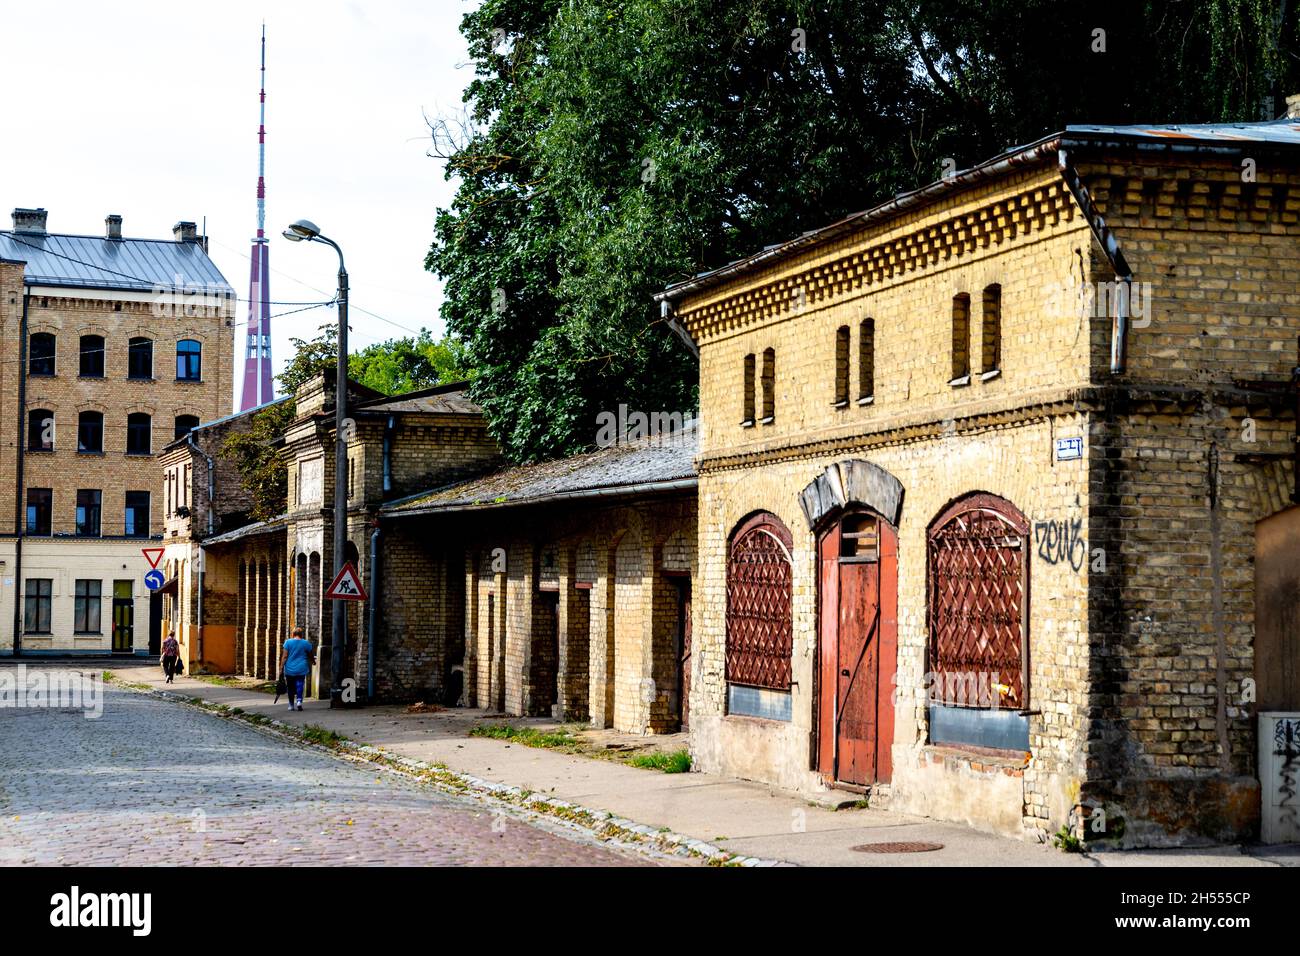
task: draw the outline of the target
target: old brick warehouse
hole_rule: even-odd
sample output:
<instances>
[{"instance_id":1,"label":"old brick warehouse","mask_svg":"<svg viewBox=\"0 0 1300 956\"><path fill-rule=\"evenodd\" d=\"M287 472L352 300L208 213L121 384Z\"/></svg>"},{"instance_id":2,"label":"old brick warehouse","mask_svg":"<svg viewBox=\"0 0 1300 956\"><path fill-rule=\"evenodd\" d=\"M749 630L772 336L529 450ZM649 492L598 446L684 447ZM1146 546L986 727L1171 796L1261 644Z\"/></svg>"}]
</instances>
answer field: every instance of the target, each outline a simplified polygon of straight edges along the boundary
<instances>
[{"instance_id":1,"label":"old brick warehouse","mask_svg":"<svg viewBox=\"0 0 1300 956\"><path fill-rule=\"evenodd\" d=\"M694 768L809 793L837 788L901 810L1040 841L1067 827L1092 842L1123 846L1250 838L1279 795L1260 785L1258 714L1300 709L1296 568L1300 568L1300 511L1294 508L1297 334L1300 330L1300 126L1286 121L1225 127L1074 128L664 291L660 305L700 352L700 421L674 443L632 441L546 465L504 468L477 407L456 387L390 398L360 394L349 445L349 549L375 593L352 614L346 673L368 691L370 638L377 699L423 698L655 734L688 727ZM290 472L289 513L273 522L208 530L201 507L169 532L169 559L207 562L207 587L180 591L178 614L220 639L239 671L268 677L289 623L303 624L328 661L329 522L320 509L332 494L332 383L323 378L299 391L297 416L280 449Z\"/></svg>"}]
</instances>

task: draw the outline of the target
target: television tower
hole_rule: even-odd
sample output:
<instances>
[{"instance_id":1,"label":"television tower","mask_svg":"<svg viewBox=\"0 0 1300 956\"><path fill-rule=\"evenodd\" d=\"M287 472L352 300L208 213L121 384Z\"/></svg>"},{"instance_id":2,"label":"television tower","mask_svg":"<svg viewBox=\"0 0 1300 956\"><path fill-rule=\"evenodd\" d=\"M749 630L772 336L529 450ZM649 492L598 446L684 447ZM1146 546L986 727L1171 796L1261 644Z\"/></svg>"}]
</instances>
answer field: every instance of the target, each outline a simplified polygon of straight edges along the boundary
<instances>
[{"instance_id":1,"label":"television tower","mask_svg":"<svg viewBox=\"0 0 1300 956\"><path fill-rule=\"evenodd\" d=\"M244 412L274 399L272 380L269 275L269 244L265 234L265 63L266 37L263 23L261 46L261 72L258 179L257 184L257 232L252 244L245 369L239 410Z\"/></svg>"}]
</instances>

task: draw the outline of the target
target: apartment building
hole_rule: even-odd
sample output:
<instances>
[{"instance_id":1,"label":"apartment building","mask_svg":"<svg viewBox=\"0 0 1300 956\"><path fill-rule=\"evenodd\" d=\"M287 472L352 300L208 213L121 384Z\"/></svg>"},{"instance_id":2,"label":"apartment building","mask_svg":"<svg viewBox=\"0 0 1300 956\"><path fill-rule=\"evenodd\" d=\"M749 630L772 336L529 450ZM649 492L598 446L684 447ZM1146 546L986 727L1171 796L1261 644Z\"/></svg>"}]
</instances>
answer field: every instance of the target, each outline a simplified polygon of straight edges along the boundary
<instances>
[{"instance_id":1,"label":"apartment building","mask_svg":"<svg viewBox=\"0 0 1300 956\"><path fill-rule=\"evenodd\" d=\"M150 568L140 550L161 537L163 503L158 500L157 457L162 448L200 423L230 412L235 293L207 254L205 241L192 222L177 222L171 240L124 238L121 216L108 216L101 236L50 233L45 209L14 209L12 230L0 231L0 527L0 621L11 630L11 641L0 641L0 654L43 655L98 653L147 654L158 640L159 602L151 599L143 577Z\"/></svg>"}]
</instances>

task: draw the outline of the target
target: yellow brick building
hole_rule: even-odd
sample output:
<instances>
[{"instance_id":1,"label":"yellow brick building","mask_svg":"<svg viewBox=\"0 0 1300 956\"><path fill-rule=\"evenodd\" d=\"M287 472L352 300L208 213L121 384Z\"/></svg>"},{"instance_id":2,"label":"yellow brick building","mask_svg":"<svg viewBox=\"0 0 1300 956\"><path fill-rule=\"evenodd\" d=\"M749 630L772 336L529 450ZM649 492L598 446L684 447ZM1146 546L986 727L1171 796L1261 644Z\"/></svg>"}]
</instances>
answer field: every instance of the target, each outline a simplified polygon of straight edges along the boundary
<instances>
[{"instance_id":1,"label":"yellow brick building","mask_svg":"<svg viewBox=\"0 0 1300 956\"><path fill-rule=\"evenodd\" d=\"M0 435L0 619L12 638L0 643L0 654L147 653L158 637L157 613L142 579L149 567L140 551L161 537L164 507L157 494L157 455L167 443L198 423L230 411L234 293L210 259L193 223L177 223L172 240L123 239L121 216L108 216L103 237L49 233L44 210L18 209L13 214L13 230L0 232Z\"/></svg>"},{"instance_id":2,"label":"yellow brick building","mask_svg":"<svg viewBox=\"0 0 1300 956\"><path fill-rule=\"evenodd\" d=\"M700 348L699 526L691 706L691 752L698 768L808 791L842 788L899 809L1041 840L1066 826L1090 839L1129 845L1243 837L1257 825L1260 795L1255 766L1256 660L1300 655L1294 634L1257 647L1253 587L1256 522L1286 510L1294 485L1295 395L1288 393L1300 324L1300 130L1285 122L1221 128L1072 128L845 220L668 289L659 299ZM1293 668L1269 706L1300 709ZM1293 532L1270 561L1300 565L1300 541Z\"/></svg>"}]
</instances>

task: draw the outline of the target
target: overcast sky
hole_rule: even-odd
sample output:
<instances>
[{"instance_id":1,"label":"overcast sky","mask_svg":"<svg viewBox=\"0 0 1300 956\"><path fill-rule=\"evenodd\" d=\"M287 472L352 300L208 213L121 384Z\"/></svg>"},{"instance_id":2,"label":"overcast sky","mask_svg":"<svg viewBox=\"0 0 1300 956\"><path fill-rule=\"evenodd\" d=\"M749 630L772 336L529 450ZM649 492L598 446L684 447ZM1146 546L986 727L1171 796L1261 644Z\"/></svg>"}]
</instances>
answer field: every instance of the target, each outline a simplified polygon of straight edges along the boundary
<instances>
[{"instance_id":1,"label":"overcast sky","mask_svg":"<svg viewBox=\"0 0 1300 956\"><path fill-rule=\"evenodd\" d=\"M0 210L6 230L13 207L46 207L50 231L101 234L106 214L121 213L127 237L166 238L177 220L206 221L212 257L242 298L248 295L248 251L256 226L259 38L264 17L267 25L267 231L271 242L272 300L318 301L333 295L337 258L327 246L289 243L279 236L290 221L308 217L345 249L354 304L390 321L353 310L351 318L355 348L425 327L441 335L439 283L422 268L436 208L450 200L441 162L426 156L428 137L423 115L458 110L462 90L472 76L458 25L475 0L334 0L206 3L76 0L69 2L5 3L3 65L8 87L4 148L0 150ZM308 336L334 312L318 308L274 319L273 351L277 373L287 356L289 336Z\"/></svg>"}]
</instances>

